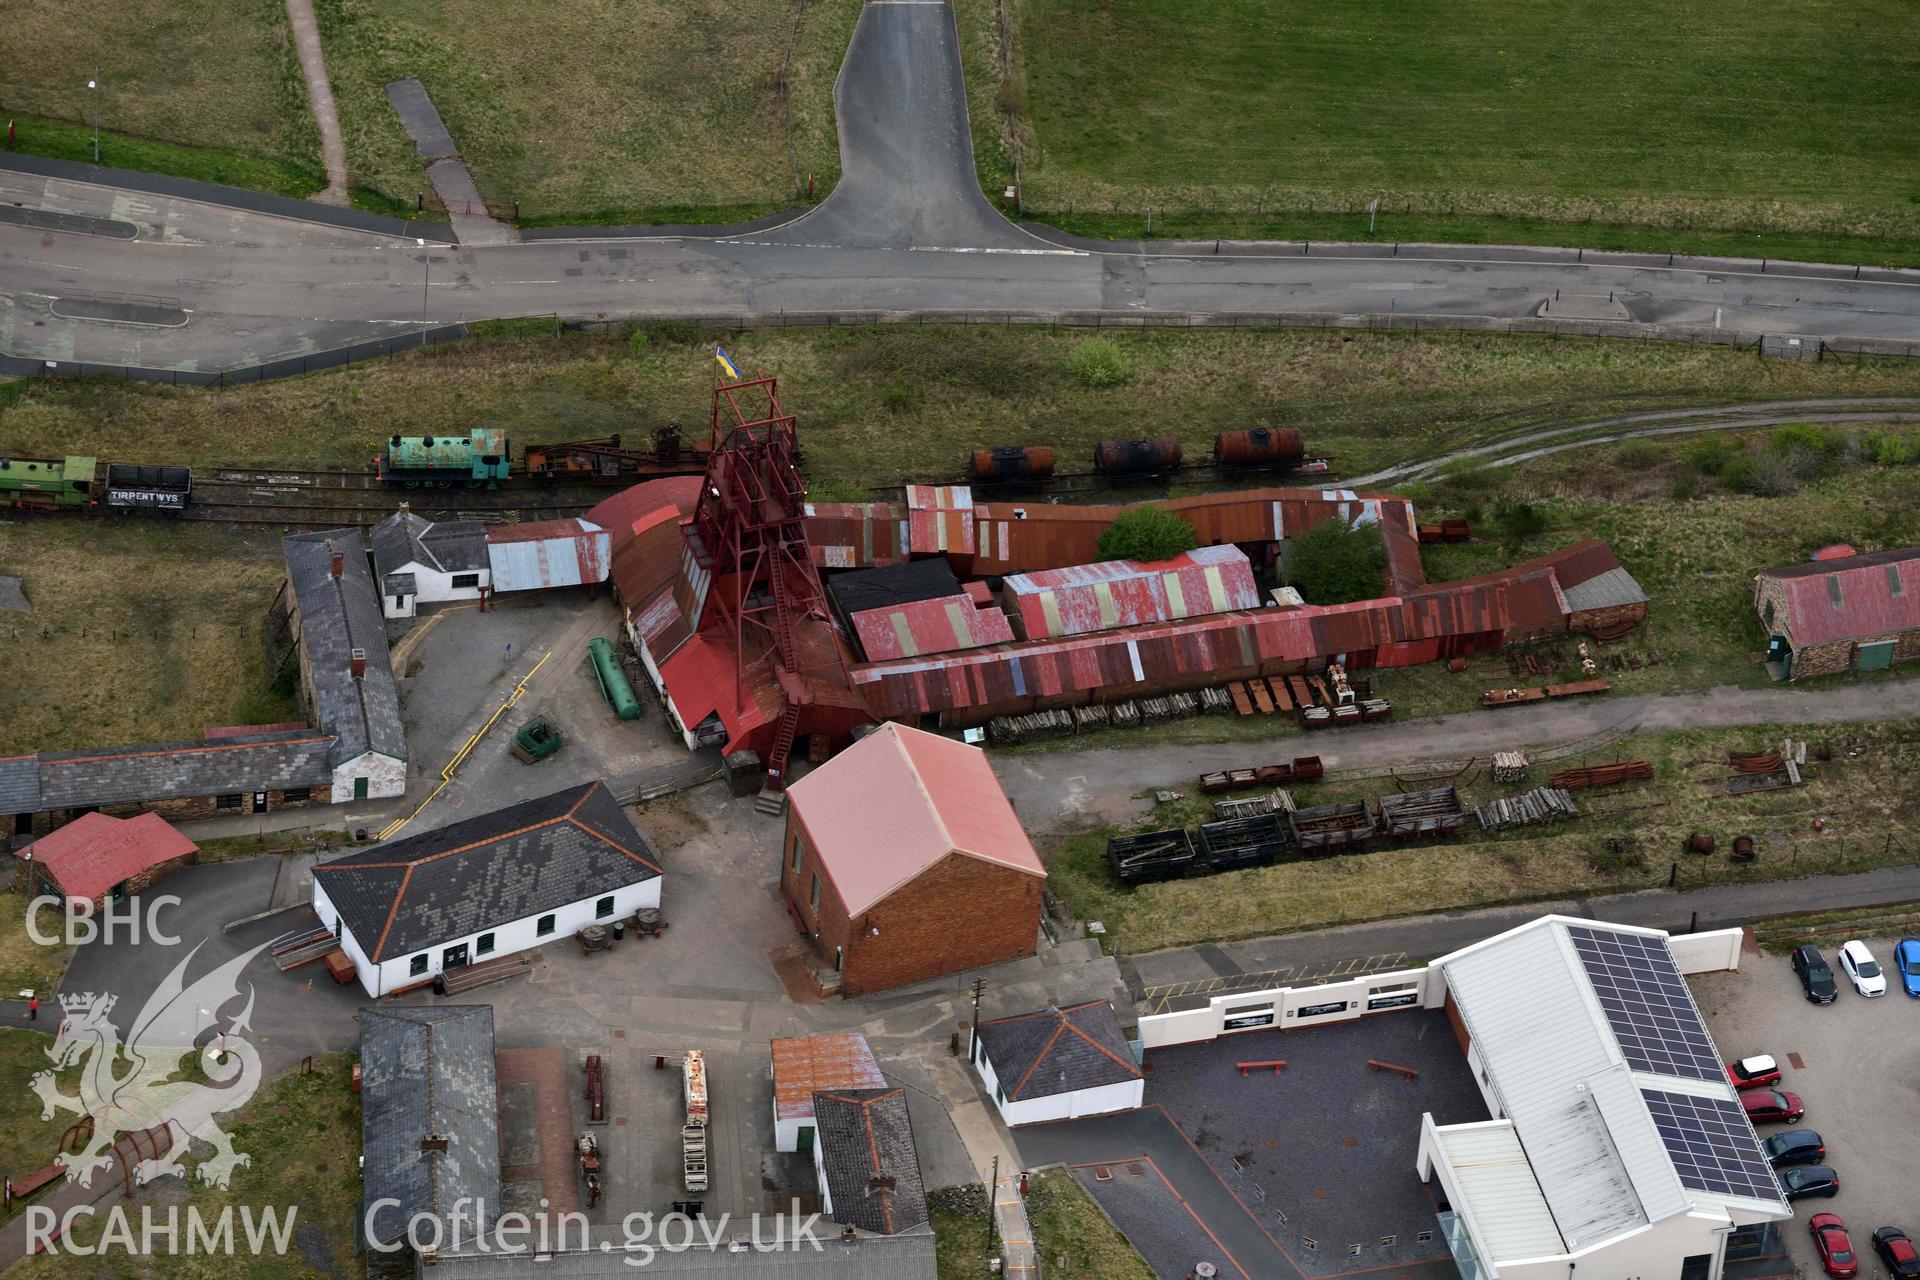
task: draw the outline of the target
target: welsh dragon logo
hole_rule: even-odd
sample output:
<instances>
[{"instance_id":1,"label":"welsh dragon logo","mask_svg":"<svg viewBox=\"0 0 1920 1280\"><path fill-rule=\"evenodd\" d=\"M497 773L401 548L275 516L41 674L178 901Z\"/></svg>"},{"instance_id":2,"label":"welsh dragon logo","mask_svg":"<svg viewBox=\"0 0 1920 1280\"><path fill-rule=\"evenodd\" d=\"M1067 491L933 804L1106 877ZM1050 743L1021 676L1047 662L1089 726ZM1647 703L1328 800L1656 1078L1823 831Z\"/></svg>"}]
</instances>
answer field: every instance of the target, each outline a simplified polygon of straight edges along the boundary
<instances>
[{"instance_id":1,"label":"welsh dragon logo","mask_svg":"<svg viewBox=\"0 0 1920 1280\"><path fill-rule=\"evenodd\" d=\"M186 986L185 974L198 949L197 945L162 981L137 1016L124 1043L110 1017L117 997L93 992L59 997L65 1017L48 1055L56 1066L33 1076L32 1087L43 1103L43 1121L62 1111L93 1118L92 1137L84 1150L66 1159L68 1179L89 1187L95 1171L115 1164L114 1147L121 1135L148 1135L160 1154L141 1159L134 1172L137 1182L186 1172L181 1163L196 1139L212 1147L214 1153L197 1164L198 1177L226 1189L235 1170L252 1159L236 1150L214 1117L243 1107L254 1095L263 1074L257 1050L237 1033L248 1029L255 994L249 983L244 1007L227 1028L219 1027L221 1007L240 997L239 974L263 947L256 947ZM77 1096L59 1091L56 1072L80 1064ZM195 1053L207 1082L182 1078L182 1059Z\"/></svg>"}]
</instances>

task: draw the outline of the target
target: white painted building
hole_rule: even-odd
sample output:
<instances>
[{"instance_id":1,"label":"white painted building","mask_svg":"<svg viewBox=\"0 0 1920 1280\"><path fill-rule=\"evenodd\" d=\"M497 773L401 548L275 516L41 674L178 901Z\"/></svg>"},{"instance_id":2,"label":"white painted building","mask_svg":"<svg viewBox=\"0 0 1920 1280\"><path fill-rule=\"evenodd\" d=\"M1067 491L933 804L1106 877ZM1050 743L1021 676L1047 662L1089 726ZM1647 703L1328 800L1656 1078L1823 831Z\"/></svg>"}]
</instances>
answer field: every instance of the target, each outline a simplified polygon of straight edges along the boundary
<instances>
[{"instance_id":1,"label":"white painted building","mask_svg":"<svg viewBox=\"0 0 1920 1280\"><path fill-rule=\"evenodd\" d=\"M477 600L491 588L491 572L486 525L476 520L430 522L404 508L375 526L372 533L372 555L383 615L391 619L414 618L419 605L461 600Z\"/></svg>"},{"instance_id":2,"label":"white painted building","mask_svg":"<svg viewBox=\"0 0 1920 1280\"><path fill-rule=\"evenodd\" d=\"M1110 1003L1096 1001L1063 1009L1052 1007L1038 1012L982 1022L973 1037L971 1059L987 1093L1009 1127L1137 1109L1143 1103L1144 1079Z\"/></svg>"},{"instance_id":3,"label":"white painted building","mask_svg":"<svg viewBox=\"0 0 1920 1280\"><path fill-rule=\"evenodd\" d=\"M367 993L375 998L418 987L445 971L514 954L566 938L590 924L608 925L661 902L661 866L647 842L601 782L594 782L353 854L313 868L313 907L323 926L333 929Z\"/></svg>"},{"instance_id":4,"label":"white painted building","mask_svg":"<svg viewBox=\"0 0 1920 1280\"><path fill-rule=\"evenodd\" d=\"M1772 1248L1774 1225L1792 1216L1684 982L1682 965L1662 932L1549 916L1433 961L1445 984L1445 1004L1493 1120L1445 1127L1424 1116L1416 1170L1448 1207L1440 1219L1464 1280L1564 1280L1571 1274L1640 1280L1720 1280L1727 1259Z\"/></svg>"}]
</instances>

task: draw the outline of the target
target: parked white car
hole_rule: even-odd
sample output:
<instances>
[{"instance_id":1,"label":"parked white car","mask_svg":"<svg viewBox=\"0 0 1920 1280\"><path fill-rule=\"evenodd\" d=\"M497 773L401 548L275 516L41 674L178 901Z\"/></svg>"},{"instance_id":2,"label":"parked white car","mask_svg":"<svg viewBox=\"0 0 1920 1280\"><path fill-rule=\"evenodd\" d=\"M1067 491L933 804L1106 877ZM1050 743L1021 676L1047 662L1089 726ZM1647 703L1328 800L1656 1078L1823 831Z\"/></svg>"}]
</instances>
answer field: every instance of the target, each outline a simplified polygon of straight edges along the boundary
<instances>
[{"instance_id":1,"label":"parked white car","mask_svg":"<svg viewBox=\"0 0 1920 1280\"><path fill-rule=\"evenodd\" d=\"M1879 965L1865 944L1858 940L1850 940L1844 944L1839 953L1841 966L1856 990L1861 996L1869 998L1883 996L1887 990L1887 981Z\"/></svg>"}]
</instances>

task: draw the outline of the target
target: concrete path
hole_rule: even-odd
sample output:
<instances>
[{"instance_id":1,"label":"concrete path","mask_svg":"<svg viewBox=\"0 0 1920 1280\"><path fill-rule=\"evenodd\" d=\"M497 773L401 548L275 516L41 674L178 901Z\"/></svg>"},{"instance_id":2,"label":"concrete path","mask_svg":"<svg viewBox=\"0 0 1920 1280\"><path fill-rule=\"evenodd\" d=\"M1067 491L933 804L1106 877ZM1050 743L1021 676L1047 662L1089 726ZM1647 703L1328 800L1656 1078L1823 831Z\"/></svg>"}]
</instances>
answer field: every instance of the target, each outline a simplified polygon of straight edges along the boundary
<instances>
[{"instance_id":1,"label":"concrete path","mask_svg":"<svg viewBox=\"0 0 1920 1280\"><path fill-rule=\"evenodd\" d=\"M289 23L294 36L313 116L320 136L327 181L326 188L312 197L315 201L342 206L350 204L348 189L349 177L342 133L324 58L324 52L311 0L285 0Z\"/></svg>"},{"instance_id":2,"label":"concrete path","mask_svg":"<svg viewBox=\"0 0 1920 1280\"><path fill-rule=\"evenodd\" d=\"M1019 1172L1015 1171L1002 1175L995 1189L994 1200L994 1216L1001 1244L1002 1274L1015 1280L1038 1280L1039 1272L1033 1234L1019 1186Z\"/></svg>"},{"instance_id":3,"label":"concrete path","mask_svg":"<svg viewBox=\"0 0 1920 1280\"><path fill-rule=\"evenodd\" d=\"M495 245L512 243L519 238L515 227L492 216L466 164L458 154L452 138L421 80L409 78L388 83L385 92L426 165L427 177L445 206L459 242L464 245Z\"/></svg>"},{"instance_id":4,"label":"concrete path","mask_svg":"<svg viewBox=\"0 0 1920 1280\"><path fill-rule=\"evenodd\" d=\"M1721 687L1695 693L1630 695L1465 713L1316 731L1309 741L1329 769L1373 769L1431 761L1458 761L1516 747L1576 743L1597 745L1632 732L1774 724L1826 724L1920 717L1920 678L1809 691L1789 686L1760 689ZM1149 788L1192 785L1201 774L1232 764L1292 756L1305 740L1298 734L1265 742L1124 746L1125 735L1114 733L1112 747L990 756L1006 791L1030 828L1125 820L1148 811L1152 802L1135 798Z\"/></svg>"}]
</instances>

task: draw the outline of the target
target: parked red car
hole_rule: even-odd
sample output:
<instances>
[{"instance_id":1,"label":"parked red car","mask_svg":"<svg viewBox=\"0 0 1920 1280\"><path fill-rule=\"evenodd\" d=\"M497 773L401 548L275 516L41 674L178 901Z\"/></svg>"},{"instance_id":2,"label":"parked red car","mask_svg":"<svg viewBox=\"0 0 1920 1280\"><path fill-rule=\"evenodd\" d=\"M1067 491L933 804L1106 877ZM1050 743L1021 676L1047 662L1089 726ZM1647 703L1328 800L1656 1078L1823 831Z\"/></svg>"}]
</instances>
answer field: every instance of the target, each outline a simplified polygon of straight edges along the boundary
<instances>
[{"instance_id":1,"label":"parked red car","mask_svg":"<svg viewBox=\"0 0 1920 1280\"><path fill-rule=\"evenodd\" d=\"M1844 1223L1839 1215L1828 1212L1813 1215L1809 1221L1809 1229L1827 1275L1834 1280L1850 1280L1858 1274L1858 1261Z\"/></svg>"},{"instance_id":2,"label":"parked red car","mask_svg":"<svg viewBox=\"0 0 1920 1280\"><path fill-rule=\"evenodd\" d=\"M1766 1089L1745 1091L1738 1094L1748 1120L1753 1124L1774 1123L1796 1124L1804 1117L1804 1106L1800 1097L1788 1091Z\"/></svg>"},{"instance_id":3,"label":"parked red car","mask_svg":"<svg viewBox=\"0 0 1920 1280\"><path fill-rule=\"evenodd\" d=\"M1782 1073L1775 1059L1768 1055L1754 1055L1726 1064L1726 1071L1730 1082L1736 1090L1765 1088L1779 1083L1782 1078Z\"/></svg>"}]
</instances>

